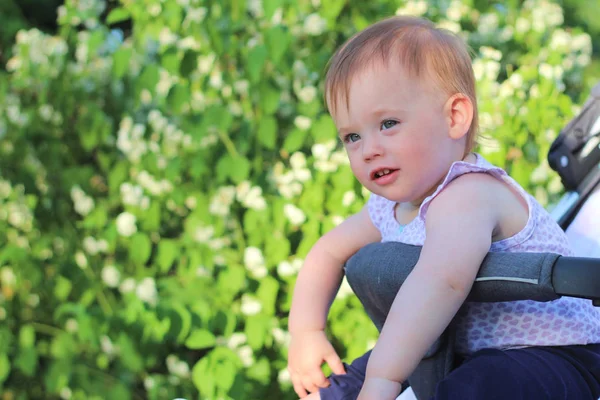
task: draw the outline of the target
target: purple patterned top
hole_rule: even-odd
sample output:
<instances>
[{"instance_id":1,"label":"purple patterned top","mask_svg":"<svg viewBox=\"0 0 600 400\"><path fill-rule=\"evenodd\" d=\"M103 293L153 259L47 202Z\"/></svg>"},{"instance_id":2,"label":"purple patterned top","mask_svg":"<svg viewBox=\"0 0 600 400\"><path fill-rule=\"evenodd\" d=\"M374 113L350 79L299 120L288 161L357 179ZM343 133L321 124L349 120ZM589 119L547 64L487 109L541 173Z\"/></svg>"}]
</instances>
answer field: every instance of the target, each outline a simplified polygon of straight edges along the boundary
<instances>
[{"instance_id":1,"label":"purple patterned top","mask_svg":"<svg viewBox=\"0 0 600 400\"><path fill-rule=\"evenodd\" d=\"M461 308L454 321L456 325L456 351L461 354L470 354L484 348L498 348L503 349L533 346L548 346L595 343L600 343L600 310L594 307L590 300L564 297L550 302L520 301L496 303L480 303L468 302ZM529 218L525 227L514 236L492 243L490 251L526 252L550 252L565 255L572 254L566 235L541 205L502 169L494 166L477 154L476 164L461 161L453 163L446 177L434 193L423 201L417 217L404 227L395 220L394 202L372 193L368 202L368 208L371 219L382 235L382 242L394 241L422 246L425 239L425 218L430 203L452 180L466 173L475 172L483 172L488 173L512 186L526 199L529 209Z\"/></svg>"}]
</instances>

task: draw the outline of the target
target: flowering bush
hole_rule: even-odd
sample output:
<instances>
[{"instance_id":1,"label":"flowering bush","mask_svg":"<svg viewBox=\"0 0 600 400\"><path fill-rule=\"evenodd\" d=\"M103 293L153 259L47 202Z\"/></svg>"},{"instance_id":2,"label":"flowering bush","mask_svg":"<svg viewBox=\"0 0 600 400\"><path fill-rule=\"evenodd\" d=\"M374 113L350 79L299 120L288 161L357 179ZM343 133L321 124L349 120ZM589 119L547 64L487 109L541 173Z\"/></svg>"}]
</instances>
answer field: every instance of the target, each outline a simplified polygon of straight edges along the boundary
<instances>
[{"instance_id":1,"label":"flowering bush","mask_svg":"<svg viewBox=\"0 0 600 400\"><path fill-rule=\"evenodd\" d=\"M504 167L545 205L559 196L562 185L544 159L551 140L578 109L570 99L583 91L582 70L590 63L591 39L584 31L563 28L563 11L557 3L545 0L526 0L522 6L475 6L472 0L439 1L435 7L424 1L346 2L342 0L283 2L276 0L207 2L200 0L121 0L109 10L103 0L67 0L58 10L58 33L52 36L36 29L20 30L0 78L0 271L0 384L6 398L190 398L217 399L294 398L285 368L287 345L286 317L295 276L308 249L320 235L360 208L368 195L355 182L323 104L320 84L327 59L344 38L379 18L396 13L423 15L463 36L474 49L483 137L479 149L489 160ZM343 357L360 356L372 343L377 334L345 282L331 311L330 330Z\"/></svg>"}]
</instances>

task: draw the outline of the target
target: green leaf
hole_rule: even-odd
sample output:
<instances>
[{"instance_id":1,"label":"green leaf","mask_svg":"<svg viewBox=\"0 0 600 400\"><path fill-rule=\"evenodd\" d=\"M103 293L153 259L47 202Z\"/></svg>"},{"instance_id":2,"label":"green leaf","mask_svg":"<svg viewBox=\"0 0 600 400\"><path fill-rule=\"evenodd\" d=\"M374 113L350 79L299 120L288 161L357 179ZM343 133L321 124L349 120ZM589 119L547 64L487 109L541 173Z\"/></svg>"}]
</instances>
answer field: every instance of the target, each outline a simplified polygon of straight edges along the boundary
<instances>
[{"instance_id":1,"label":"green leaf","mask_svg":"<svg viewBox=\"0 0 600 400\"><path fill-rule=\"evenodd\" d=\"M10 372L11 368L10 362L7 354L3 353L4 354L0 354L0 384L1 384L5 381L8 376Z\"/></svg>"},{"instance_id":2,"label":"green leaf","mask_svg":"<svg viewBox=\"0 0 600 400\"><path fill-rule=\"evenodd\" d=\"M262 313L268 315L274 315L275 311L275 306L277 303L277 296L279 289L279 283L276 279L271 276L265 276L261 281L259 288L257 292L257 296L263 306Z\"/></svg>"},{"instance_id":3,"label":"green leaf","mask_svg":"<svg viewBox=\"0 0 600 400\"><path fill-rule=\"evenodd\" d=\"M108 183L111 193L119 193L120 189L120 185L127 179L128 175L128 164L124 161L118 161L114 166L110 172L108 178Z\"/></svg>"},{"instance_id":4,"label":"green leaf","mask_svg":"<svg viewBox=\"0 0 600 400\"><path fill-rule=\"evenodd\" d=\"M174 112L178 113L182 113L184 106L190 103L191 96L189 86L188 84L177 83L169 92L168 99L172 107Z\"/></svg>"},{"instance_id":5,"label":"green leaf","mask_svg":"<svg viewBox=\"0 0 600 400\"><path fill-rule=\"evenodd\" d=\"M265 41L269 50L270 58L276 66L278 65L286 51L291 41L291 38L287 30L282 27L283 26L278 25L273 27L269 29L264 33L265 37Z\"/></svg>"},{"instance_id":6,"label":"green leaf","mask_svg":"<svg viewBox=\"0 0 600 400\"><path fill-rule=\"evenodd\" d=\"M315 140L315 142L320 143L331 140L337 138L337 130L334 122L332 118L328 115L324 114L315 121L312 125L310 130L312 136Z\"/></svg>"},{"instance_id":7,"label":"green leaf","mask_svg":"<svg viewBox=\"0 0 600 400\"><path fill-rule=\"evenodd\" d=\"M117 340L117 344L120 349L120 359L124 366L128 369L135 373L142 372L144 363L143 359L138 352L132 340L124 333L122 333Z\"/></svg>"},{"instance_id":8,"label":"green leaf","mask_svg":"<svg viewBox=\"0 0 600 400\"><path fill-rule=\"evenodd\" d=\"M66 300L70 293L72 288L72 282L63 276L59 276L56 278L56 282L54 290L54 295L56 296L57 300L62 301Z\"/></svg>"},{"instance_id":9,"label":"green leaf","mask_svg":"<svg viewBox=\"0 0 600 400\"><path fill-rule=\"evenodd\" d=\"M182 77L187 77L195 71L197 67L197 62L198 54L194 51L190 50L185 53L180 65L180 72L179 72Z\"/></svg>"},{"instance_id":10,"label":"green leaf","mask_svg":"<svg viewBox=\"0 0 600 400\"><path fill-rule=\"evenodd\" d=\"M270 317L263 315L255 315L247 317L246 321L245 332L247 336L248 344L252 349L256 351L262 349L266 339L269 325Z\"/></svg>"},{"instance_id":11,"label":"green leaf","mask_svg":"<svg viewBox=\"0 0 600 400\"><path fill-rule=\"evenodd\" d=\"M204 398L209 399L215 398L216 380L213 375L213 371L211 368L211 361L208 357L204 357L199 360L195 365L192 370L192 380L195 386L200 392L200 398Z\"/></svg>"},{"instance_id":12,"label":"green leaf","mask_svg":"<svg viewBox=\"0 0 600 400\"><path fill-rule=\"evenodd\" d=\"M280 104L281 91L268 84L266 84L261 87L260 96L260 103L262 110L266 115L270 115L275 113L278 109Z\"/></svg>"},{"instance_id":13,"label":"green leaf","mask_svg":"<svg viewBox=\"0 0 600 400\"><path fill-rule=\"evenodd\" d=\"M178 75L180 68L180 60L178 52L179 51L175 48L170 47L161 56L161 66L168 72L173 75Z\"/></svg>"},{"instance_id":14,"label":"green leaf","mask_svg":"<svg viewBox=\"0 0 600 400\"><path fill-rule=\"evenodd\" d=\"M147 211L145 212L143 220L142 219L141 224L145 231L153 232L158 230L160 227L161 216L160 212L161 210L160 205L158 201L152 201Z\"/></svg>"},{"instance_id":15,"label":"green leaf","mask_svg":"<svg viewBox=\"0 0 600 400\"><path fill-rule=\"evenodd\" d=\"M321 13L322 11L323 16L331 22L334 23L348 0L328 0L327 7L323 7Z\"/></svg>"},{"instance_id":16,"label":"green leaf","mask_svg":"<svg viewBox=\"0 0 600 400\"><path fill-rule=\"evenodd\" d=\"M234 157L230 155L225 155L227 156L222 157L217 164L217 177L229 177L235 184L239 183L248 178L250 171L251 164L246 158L239 156Z\"/></svg>"},{"instance_id":17,"label":"green leaf","mask_svg":"<svg viewBox=\"0 0 600 400\"><path fill-rule=\"evenodd\" d=\"M274 14L277 9L281 6L282 6L283 2L282 0L264 0L263 3L264 16L265 20L270 20Z\"/></svg>"},{"instance_id":18,"label":"green leaf","mask_svg":"<svg viewBox=\"0 0 600 400\"><path fill-rule=\"evenodd\" d=\"M126 20L130 18L131 17L129 11L123 8L118 7L120 8L114 8L108 15L106 19L106 23L109 25L121 22Z\"/></svg>"},{"instance_id":19,"label":"green leaf","mask_svg":"<svg viewBox=\"0 0 600 400\"><path fill-rule=\"evenodd\" d=\"M129 64L132 54L132 49L128 47L121 47L115 51L113 55L113 67L112 71L115 78L118 79L122 78L129 70Z\"/></svg>"},{"instance_id":20,"label":"green leaf","mask_svg":"<svg viewBox=\"0 0 600 400\"><path fill-rule=\"evenodd\" d=\"M137 265L144 265L148 260L151 254L152 246L151 242L149 238L146 234L140 232L132 236L129 245L129 259Z\"/></svg>"},{"instance_id":21,"label":"green leaf","mask_svg":"<svg viewBox=\"0 0 600 400\"><path fill-rule=\"evenodd\" d=\"M246 287L246 271L244 267L238 266L230 266L229 268L220 273L217 282L219 288L233 298L235 296Z\"/></svg>"},{"instance_id":22,"label":"green leaf","mask_svg":"<svg viewBox=\"0 0 600 400\"><path fill-rule=\"evenodd\" d=\"M263 45L257 45L250 50L248 54L247 69L249 76L249 81L255 83L260 80L263 67L267 59L268 53L267 48Z\"/></svg>"},{"instance_id":23,"label":"green leaf","mask_svg":"<svg viewBox=\"0 0 600 400\"><path fill-rule=\"evenodd\" d=\"M270 383L271 379L271 368L269 360L265 357L261 357L256 363L251 366L253 367L248 369L248 376L266 386Z\"/></svg>"},{"instance_id":24,"label":"green leaf","mask_svg":"<svg viewBox=\"0 0 600 400\"><path fill-rule=\"evenodd\" d=\"M300 149L303 145L307 136L307 132L299 129L293 129L286 137L284 142L283 147L287 152L292 153Z\"/></svg>"},{"instance_id":25,"label":"green leaf","mask_svg":"<svg viewBox=\"0 0 600 400\"><path fill-rule=\"evenodd\" d=\"M33 377L35 375L38 363L38 354L35 348L26 348L19 351L17 358L15 360L14 365L25 375L29 377Z\"/></svg>"},{"instance_id":26,"label":"green leaf","mask_svg":"<svg viewBox=\"0 0 600 400\"><path fill-rule=\"evenodd\" d=\"M186 348L197 350L212 347L216 344L216 340L214 335L209 331L205 329L197 329L192 332L185 343Z\"/></svg>"},{"instance_id":27,"label":"green leaf","mask_svg":"<svg viewBox=\"0 0 600 400\"><path fill-rule=\"evenodd\" d=\"M19 336L19 343L21 348L29 348L34 346L36 337L34 328L30 325L25 325L20 329Z\"/></svg>"},{"instance_id":28,"label":"green leaf","mask_svg":"<svg viewBox=\"0 0 600 400\"><path fill-rule=\"evenodd\" d=\"M175 240L167 239L163 239L159 242L158 249L157 262L160 268L161 272L168 272L178 254L179 250L178 242Z\"/></svg>"},{"instance_id":29,"label":"green leaf","mask_svg":"<svg viewBox=\"0 0 600 400\"><path fill-rule=\"evenodd\" d=\"M278 128L276 119L272 117L265 117L260 120L258 128L258 138L260 143L266 148L272 150L275 148Z\"/></svg>"}]
</instances>

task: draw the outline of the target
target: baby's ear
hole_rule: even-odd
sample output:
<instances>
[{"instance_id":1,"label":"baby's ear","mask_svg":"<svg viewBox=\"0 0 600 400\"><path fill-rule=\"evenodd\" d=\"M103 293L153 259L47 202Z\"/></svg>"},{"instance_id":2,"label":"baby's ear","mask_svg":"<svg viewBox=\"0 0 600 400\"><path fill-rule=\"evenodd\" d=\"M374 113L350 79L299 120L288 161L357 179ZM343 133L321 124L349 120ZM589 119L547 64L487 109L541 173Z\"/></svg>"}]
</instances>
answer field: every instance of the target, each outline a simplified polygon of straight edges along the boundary
<instances>
[{"instance_id":1,"label":"baby's ear","mask_svg":"<svg viewBox=\"0 0 600 400\"><path fill-rule=\"evenodd\" d=\"M449 123L449 136L453 139L459 139L465 136L469 130L473 119L474 107L469 97L461 93L457 93L449 98L446 103L445 108Z\"/></svg>"}]
</instances>

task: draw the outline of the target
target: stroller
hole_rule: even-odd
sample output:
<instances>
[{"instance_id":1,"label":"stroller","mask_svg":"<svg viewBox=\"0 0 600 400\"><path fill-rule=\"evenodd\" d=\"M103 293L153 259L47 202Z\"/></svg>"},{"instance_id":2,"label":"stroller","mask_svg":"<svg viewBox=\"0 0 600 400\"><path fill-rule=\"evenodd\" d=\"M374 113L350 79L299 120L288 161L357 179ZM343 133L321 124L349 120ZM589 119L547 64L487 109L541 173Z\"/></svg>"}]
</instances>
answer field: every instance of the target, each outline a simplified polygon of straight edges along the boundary
<instances>
[{"instance_id":1,"label":"stroller","mask_svg":"<svg viewBox=\"0 0 600 400\"><path fill-rule=\"evenodd\" d=\"M593 89L581 112L567 124L553 143L548 156L549 165L560 175L563 184L567 191L551 214L567 234L577 257L566 257L553 254L529 253L489 253L482 265L468 300L482 302L497 302L522 300L551 301L563 296L568 296L591 299L596 306L600 306L600 222L600 191L600 83ZM376 326L382 326L393 299L373 299L370 290L372 283L362 271L378 269L378 277L385 276L388 282L398 289L416 264L420 253L420 247L396 243L375 244L364 247L348 261L345 268L348 281ZM448 329L429 350L409 380L411 386L399 396L398 400L428 399L434 395L436 384L452 370L454 363L454 352L452 344L452 332ZM384 245L386 253L395 255L386 259L382 255Z\"/></svg>"}]
</instances>

